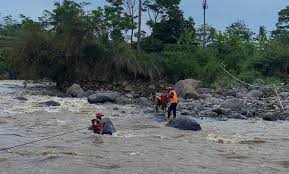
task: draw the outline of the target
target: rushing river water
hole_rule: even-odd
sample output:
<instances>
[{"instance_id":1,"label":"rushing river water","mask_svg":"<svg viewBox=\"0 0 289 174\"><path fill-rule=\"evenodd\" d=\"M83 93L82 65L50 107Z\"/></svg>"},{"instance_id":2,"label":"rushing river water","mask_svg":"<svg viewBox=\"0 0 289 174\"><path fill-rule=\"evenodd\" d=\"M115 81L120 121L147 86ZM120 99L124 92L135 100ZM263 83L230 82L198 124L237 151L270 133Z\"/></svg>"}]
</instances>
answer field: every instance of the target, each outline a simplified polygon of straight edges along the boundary
<instances>
[{"instance_id":1,"label":"rushing river water","mask_svg":"<svg viewBox=\"0 0 289 174\"><path fill-rule=\"evenodd\" d=\"M133 105L122 106L109 104L97 105L89 105L86 99L59 98L43 95L43 91L53 88L53 84L46 83L38 84L29 84L25 89L22 81L0 81L0 149L53 135L59 134L88 126L96 111L101 111L114 122L117 132L111 136L102 136L96 135L89 131L85 130L17 148L0 152L0 174L60 174L64 173L83 174L113 173L118 174L144 174L195 173L211 174L272 173L289 173L289 122L265 122L258 120L230 120L223 122L212 120L198 120L202 126L203 130L198 132L183 131L167 127L164 122L158 122L154 120L153 115L144 114L139 106ZM46 107L38 104L50 100L61 103L61 107ZM26 97L28 101L21 101L14 98L21 96Z\"/></svg>"}]
</instances>

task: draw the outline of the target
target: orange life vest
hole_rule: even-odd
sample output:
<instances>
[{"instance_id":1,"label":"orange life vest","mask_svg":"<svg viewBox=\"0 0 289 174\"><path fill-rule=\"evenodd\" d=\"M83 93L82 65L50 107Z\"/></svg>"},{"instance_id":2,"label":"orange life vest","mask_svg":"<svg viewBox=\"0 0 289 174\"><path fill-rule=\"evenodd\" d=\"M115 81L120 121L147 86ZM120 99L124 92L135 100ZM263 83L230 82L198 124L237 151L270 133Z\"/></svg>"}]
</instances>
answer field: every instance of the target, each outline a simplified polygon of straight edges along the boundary
<instances>
[{"instance_id":1,"label":"orange life vest","mask_svg":"<svg viewBox=\"0 0 289 174\"><path fill-rule=\"evenodd\" d=\"M173 93L173 97L171 98L170 99L170 103L177 103L177 95L176 91L172 90L170 93L170 94Z\"/></svg>"}]
</instances>

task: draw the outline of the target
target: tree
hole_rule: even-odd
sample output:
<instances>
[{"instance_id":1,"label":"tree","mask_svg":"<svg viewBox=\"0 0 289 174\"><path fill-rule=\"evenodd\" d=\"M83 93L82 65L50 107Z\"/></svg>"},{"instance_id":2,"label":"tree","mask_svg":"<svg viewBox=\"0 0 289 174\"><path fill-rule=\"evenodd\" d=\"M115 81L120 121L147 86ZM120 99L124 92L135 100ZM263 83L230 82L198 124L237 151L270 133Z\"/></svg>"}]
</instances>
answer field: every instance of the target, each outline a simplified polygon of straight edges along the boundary
<instances>
[{"instance_id":1,"label":"tree","mask_svg":"<svg viewBox=\"0 0 289 174\"><path fill-rule=\"evenodd\" d=\"M266 44L268 40L267 37L267 32L265 26L260 26L259 30L259 34L258 34L256 39L257 41L257 45L258 49L263 50L264 50Z\"/></svg>"},{"instance_id":2,"label":"tree","mask_svg":"<svg viewBox=\"0 0 289 174\"><path fill-rule=\"evenodd\" d=\"M152 37L158 39L163 42L161 43L168 44L172 44L176 43L183 32L187 30L187 31L191 31L195 34L194 23L193 18L185 19L183 15L183 12L178 8L180 7L176 7L174 8L170 8L162 18L160 22L158 22L154 25L152 33Z\"/></svg>"},{"instance_id":3,"label":"tree","mask_svg":"<svg viewBox=\"0 0 289 174\"><path fill-rule=\"evenodd\" d=\"M141 48L140 46L141 38L141 33L142 29L141 31L142 23L141 25L142 19L142 0L139 0L139 13L138 20L139 18L138 23L138 31L137 35L138 37L137 44L137 48L139 54Z\"/></svg>"},{"instance_id":4,"label":"tree","mask_svg":"<svg viewBox=\"0 0 289 174\"><path fill-rule=\"evenodd\" d=\"M161 20L164 16L162 15L166 15L166 14L170 9L177 8L180 3L180 0L145 0L144 3L144 11L148 12L149 20L147 23L152 29L154 25L155 24Z\"/></svg>"},{"instance_id":5,"label":"tree","mask_svg":"<svg viewBox=\"0 0 289 174\"><path fill-rule=\"evenodd\" d=\"M276 25L277 29L274 31L272 32L277 35L278 34L286 33L289 32L289 6L285 7L287 8L281 10L278 14L278 21Z\"/></svg>"},{"instance_id":6,"label":"tree","mask_svg":"<svg viewBox=\"0 0 289 174\"><path fill-rule=\"evenodd\" d=\"M287 8L281 10L278 14L278 22L276 24L276 30L272 31L272 34L273 38L277 40L283 44L289 45L289 12L289 6L285 7Z\"/></svg>"},{"instance_id":7,"label":"tree","mask_svg":"<svg viewBox=\"0 0 289 174\"><path fill-rule=\"evenodd\" d=\"M244 21L242 21L238 20L238 21L232 24L226 28L226 32L230 34L231 35L237 35L239 36L246 41L249 41L252 37L254 33L250 31L250 30L247 26Z\"/></svg>"},{"instance_id":8,"label":"tree","mask_svg":"<svg viewBox=\"0 0 289 174\"><path fill-rule=\"evenodd\" d=\"M138 9L138 1L136 0L124 0L124 5L126 9L126 15L128 15L130 17L131 21L131 30L130 41L131 45L133 44L134 30L136 28L135 25L135 20L137 16L136 13Z\"/></svg>"}]
</instances>

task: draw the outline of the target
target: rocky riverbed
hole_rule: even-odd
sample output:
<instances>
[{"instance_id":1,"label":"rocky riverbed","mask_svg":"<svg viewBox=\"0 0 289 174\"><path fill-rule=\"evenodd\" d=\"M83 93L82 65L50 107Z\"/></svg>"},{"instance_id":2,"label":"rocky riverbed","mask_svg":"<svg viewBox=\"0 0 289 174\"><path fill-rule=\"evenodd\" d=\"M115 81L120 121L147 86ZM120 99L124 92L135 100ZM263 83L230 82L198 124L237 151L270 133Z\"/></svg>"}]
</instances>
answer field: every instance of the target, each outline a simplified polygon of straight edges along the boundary
<instances>
[{"instance_id":1,"label":"rocky riverbed","mask_svg":"<svg viewBox=\"0 0 289 174\"><path fill-rule=\"evenodd\" d=\"M151 103L147 97L134 96L129 92L125 94L109 91L85 91L75 84L76 97L71 97L71 90L66 94L58 91L53 83L44 83L28 84L24 87L23 81L0 81L0 107L1 111L0 120L0 148L16 145L29 141L70 131L88 126L96 111L101 111L113 121L117 132L111 136L107 135L103 136L96 135L88 130L84 130L56 138L1 152L0 159L0 173L33 173L121 173L125 174L170 173L204 173L208 174L225 173L288 173L289 164L288 155L289 135L288 131L289 126L286 115L288 95L284 92L280 92L280 99L283 103L284 112L281 108L276 97L266 90L254 89L231 90L215 91L211 89L200 88L196 89L198 96L194 99L180 99L178 110L178 117L192 117L202 125L202 131L185 131L165 126L167 122L160 116L154 116ZM275 116L277 121L264 121L273 120L270 116Z\"/></svg>"}]
</instances>

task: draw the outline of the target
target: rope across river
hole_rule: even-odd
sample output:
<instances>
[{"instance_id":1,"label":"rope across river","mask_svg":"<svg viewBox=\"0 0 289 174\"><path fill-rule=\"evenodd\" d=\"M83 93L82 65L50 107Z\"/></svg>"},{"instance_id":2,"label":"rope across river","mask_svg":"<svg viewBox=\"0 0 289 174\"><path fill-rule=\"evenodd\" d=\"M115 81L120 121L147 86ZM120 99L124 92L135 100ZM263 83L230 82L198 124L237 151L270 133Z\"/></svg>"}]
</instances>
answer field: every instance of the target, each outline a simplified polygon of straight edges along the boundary
<instances>
[{"instance_id":1,"label":"rope across river","mask_svg":"<svg viewBox=\"0 0 289 174\"><path fill-rule=\"evenodd\" d=\"M83 128L82 128L74 130L60 134L55 135L43 138L28 142L22 144L16 145L10 147L2 148L1 147L0 152L8 150L15 148L20 147L27 145L32 144L46 140L51 139L62 136L64 135L73 133L81 131L87 129L87 127Z\"/></svg>"}]
</instances>

